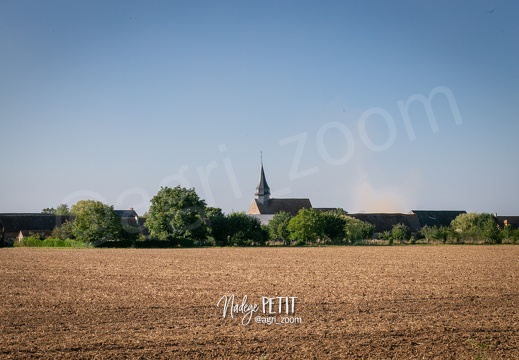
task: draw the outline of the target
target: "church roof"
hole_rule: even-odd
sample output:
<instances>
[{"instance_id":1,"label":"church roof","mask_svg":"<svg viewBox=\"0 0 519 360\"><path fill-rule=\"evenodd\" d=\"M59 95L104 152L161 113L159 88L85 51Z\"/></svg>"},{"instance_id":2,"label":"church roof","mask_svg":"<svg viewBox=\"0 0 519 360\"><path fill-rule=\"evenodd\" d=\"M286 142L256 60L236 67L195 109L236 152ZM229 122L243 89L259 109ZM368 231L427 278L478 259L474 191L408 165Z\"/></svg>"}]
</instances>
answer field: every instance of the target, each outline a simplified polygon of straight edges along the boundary
<instances>
[{"instance_id":1,"label":"church roof","mask_svg":"<svg viewBox=\"0 0 519 360\"><path fill-rule=\"evenodd\" d=\"M270 187L269 187L266 179L264 170L263 166L263 162L261 162L261 169L260 178L256 191L255 195L258 196L270 195Z\"/></svg>"},{"instance_id":2,"label":"church roof","mask_svg":"<svg viewBox=\"0 0 519 360\"><path fill-rule=\"evenodd\" d=\"M284 211L289 213L293 216L297 215L300 210L304 208L308 209L312 208L310 200L306 198L291 198L287 199L269 199L267 207L260 202L255 199L251 208L255 206L257 209L257 214L275 214ZM250 211L249 211L250 214L255 213Z\"/></svg>"}]
</instances>

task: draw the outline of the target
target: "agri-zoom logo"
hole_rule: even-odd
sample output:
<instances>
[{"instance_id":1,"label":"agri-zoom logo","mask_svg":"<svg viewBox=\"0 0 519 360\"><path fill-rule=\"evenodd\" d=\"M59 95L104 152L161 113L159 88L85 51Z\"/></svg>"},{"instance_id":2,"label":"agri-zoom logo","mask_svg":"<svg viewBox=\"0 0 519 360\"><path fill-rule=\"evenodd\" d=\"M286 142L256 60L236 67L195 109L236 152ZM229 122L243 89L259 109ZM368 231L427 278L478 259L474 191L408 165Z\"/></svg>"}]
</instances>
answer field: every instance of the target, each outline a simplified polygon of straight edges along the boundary
<instances>
[{"instance_id":1,"label":"agri-zoom logo","mask_svg":"<svg viewBox=\"0 0 519 360\"><path fill-rule=\"evenodd\" d=\"M222 309L223 314L223 318L233 318L241 316L241 324L245 326L249 325L253 321L259 324L270 325L297 324L303 323L301 317L295 317L296 303L297 297L291 296L278 296L274 297L262 296L259 303L249 303L247 295L244 295L241 302L236 301L234 294L229 296L225 295L220 298L216 305L217 307Z\"/></svg>"}]
</instances>

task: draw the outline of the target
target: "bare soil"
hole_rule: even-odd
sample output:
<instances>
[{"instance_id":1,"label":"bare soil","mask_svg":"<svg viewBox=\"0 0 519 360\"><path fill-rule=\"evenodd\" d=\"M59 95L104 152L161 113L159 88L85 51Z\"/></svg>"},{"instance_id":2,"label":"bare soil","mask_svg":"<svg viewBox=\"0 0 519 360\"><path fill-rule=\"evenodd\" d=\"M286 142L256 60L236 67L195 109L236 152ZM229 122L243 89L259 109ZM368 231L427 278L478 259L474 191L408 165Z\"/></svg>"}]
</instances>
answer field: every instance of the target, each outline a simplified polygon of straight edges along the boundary
<instances>
[{"instance_id":1,"label":"bare soil","mask_svg":"<svg viewBox=\"0 0 519 360\"><path fill-rule=\"evenodd\" d=\"M519 246L398 246L391 247L253 248L173 249L169 250L103 249L66 250L62 249L0 249L0 358L165 358L326 359L330 358L417 359L519 359ZM300 324L262 324L254 322L256 315L262 315L261 300L263 296L296 296L294 319L301 318ZM239 305L246 294L249 303L260 305L249 326L242 325L243 314L223 317L223 306L217 307L219 299L232 294Z\"/></svg>"}]
</instances>

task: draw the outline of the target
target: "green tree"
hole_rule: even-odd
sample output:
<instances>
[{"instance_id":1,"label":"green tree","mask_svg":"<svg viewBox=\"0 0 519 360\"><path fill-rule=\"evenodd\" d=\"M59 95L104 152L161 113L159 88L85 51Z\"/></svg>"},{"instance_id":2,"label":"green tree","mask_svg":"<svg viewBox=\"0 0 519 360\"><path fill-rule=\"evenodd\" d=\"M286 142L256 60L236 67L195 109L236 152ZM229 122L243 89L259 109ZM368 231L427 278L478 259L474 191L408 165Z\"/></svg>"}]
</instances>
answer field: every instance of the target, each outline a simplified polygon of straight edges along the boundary
<instances>
[{"instance_id":1,"label":"green tree","mask_svg":"<svg viewBox=\"0 0 519 360\"><path fill-rule=\"evenodd\" d=\"M467 240L474 241L480 240L489 243L497 243L501 242L498 222L496 216L486 213L476 213L472 212L472 213L461 214L451 222L451 228L457 235L463 241Z\"/></svg>"},{"instance_id":2,"label":"green tree","mask_svg":"<svg viewBox=\"0 0 519 360\"><path fill-rule=\"evenodd\" d=\"M70 214L75 216L82 212L82 211L90 206L91 206L92 203L97 202L93 200L79 200L76 204L72 205L71 209L70 210Z\"/></svg>"},{"instance_id":3,"label":"green tree","mask_svg":"<svg viewBox=\"0 0 519 360\"><path fill-rule=\"evenodd\" d=\"M435 238L439 240L444 244L446 243L450 236L451 238L453 233L451 227L441 226L440 227L439 226L435 235Z\"/></svg>"},{"instance_id":4,"label":"green tree","mask_svg":"<svg viewBox=\"0 0 519 360\"><path fill-rule=\"evenodd\" d=\"M146 221L146 227L149 229L151 237L161 240L174 240L182 238L190 240L199 244L203 245L208 233L206 222L206 204L204 200L200 199L194 188L189 189L178 186L174 188L162 187L157 194L151 200L151 204Z\"/></svg>"},{"instance_id":5,"label":"green tree","mask_svg":"<svg viewBox=\"0 0 519 360\"><path fill-rule=\"evenodd\" d=\"M230 213L227 217L228 235L228 244L232 246L264 245L268 236L263 229L259 220L246 214L243 212Z\"/></svg>"},{"instance_id":6,"label":"green tree","mask_svg":"<svg viewBox=\"0 0 519 360\"><path fill-rule=\"evenodd\" d=\"M319 235L322 236L322 239L328 242L335 243L339 243L343 242L346 235L346 229L347 222L345 217L338 212L334 211L326 211L318 214L319 220Z\"/></svg>"},{"instance_id":7,"label":"green tree","mask_svg":"<svg viewBox=\"0 0 519 360\"><path fill-rule=\"evenodd\" d=\"M289 223L292 218L289 212L281 211L283 212L276 213L273 217L269 222L267 227L269 232L270 239L275 240L281 240L284 245L290 245L290 232L288 228Z\"/></svg>"},{"instance_id":8,"label":"green tree","mask_svg":"<svg viewBox=\"0 0 519 360\"><path fill-rule=\"evenodd\" d=\"M68 205L66 204L61 204L59 205L58 205L55 211L55 214L58 215L70 215L70 211Z\"/></svg>"},{"instance_id":9,"label":"green tree","mask_svg":"<svg viewBox=\"0 0 519 360\"><path fill-rule=\"evenodd\" d=\"M219 246L228 246L228 235L229 235L227 218L220 208L208 207L206 210L206 214L208 221L209 231L209 235L212 239L214 243Z\"/></svg>"},{"instance_id":10,"label":"green tree","mask_svg":"<svg viewBox=\"0 0 519 360\"><path fill-rule=\"evenodd\" d=\"M370 223L354 218L350 216L345 216L346 223L345 230L345 236L348 241L353 244L355 242L361 240L372 238L374 234L375 230L375 226Z\"/></svg>"},{"instance_id":11,"label":"green tree","mask_svg":"<svg viewBox=\"0 0 519 360\"><path fill-rule=\"evenodd\" d=\"M62 215L70 215L70 211L67 204L59 204L55 210L52 206L52 208L46 208L42 209L41 213L43 214Z\"/></svg>"},{"instance_id":12,"label":"green tree","mask_svg":"<svg viewBox=\"0 0 519 360\"><path fill-rule=\"evenodd\" d=\"M72 232L76 239L89 243L98 244L108 240L117 240L121 232L121 226L120 219L115 213L113 207L102 203L98 201L88 200L82 200L72 207L75 211L75 218L72 227Z\"/></svg>"},{"instance_id":13,"label":"green tree","mask_svg":"<svg viewBox=\"0 0 519 360\"><path fill-rule=\"evenodd\" d=\"M298 242L298 244L305 244L314 243L318 240L321 233L321 226L319 214L315 209L301 209L296 216L291 219L288 225L288 229L290 233L290 239Z\"/></svg>"},{"instance_id":14,"label":"green tree","mask_svg":"<svg viewBox=\"0 0 519 360\"><path fill-rule=\"evenodd\" d=\"M435 236L437 231L437 227L435 226L431 226L425 225L420 229L420 233L426 240L428 244L432 239L435 239Z\"/></svg>"},{"instance_id":15,"label":"green tree","mask_svg":"<svg viewBox=\"0 0 519 360\"><path fill-rule=\"evenodd\" d=\"M401 223L397 223L399 224L394 225L391 231L391 235L394 240L404 241L405 240L409 240L411 236L411 232L410 228L405 225Z\"/></svg>"},{"instance_id":16,"label":"green tree","mask_svg":"<svg viewBox=\"0 0 519 360\"><path fill-rule=\"evenodd\" d=\"M52 234L51 233L52 238L58 238L62 240L70 239L74 239L75 237L73 231L73 221L65 221L61 226L57 226L53 229Z\"/></svg>"}]
</instances>

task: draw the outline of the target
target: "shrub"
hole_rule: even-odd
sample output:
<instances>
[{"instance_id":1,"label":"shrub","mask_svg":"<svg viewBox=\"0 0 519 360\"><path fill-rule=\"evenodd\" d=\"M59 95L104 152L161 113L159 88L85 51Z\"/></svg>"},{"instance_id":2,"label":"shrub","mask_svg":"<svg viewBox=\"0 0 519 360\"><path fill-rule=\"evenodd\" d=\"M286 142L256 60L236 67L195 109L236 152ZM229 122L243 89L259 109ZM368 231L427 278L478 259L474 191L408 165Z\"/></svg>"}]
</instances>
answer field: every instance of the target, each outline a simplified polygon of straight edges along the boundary
<instances>
[{"instance_id":1,"label":"shrub","mask_svg":"<svg viewBox=\"0 0 519 360\"><path fill-rule=\"evenodd\" d=\"M388 241L388 245L393 245L393 239L391 231L386 231L379 233L378 238L381 240L386 240Z\"/></svg>"},{"instance_id":2,"label":"shrub","mask_svg":"<svg viewBox=\"0 0 519 360\"><path fill-rule=\"evenodd\" d=\"M389 231L386 231L379 233L378 238L382 240L387 240L391 239L392 235L391 237L391 232Z\"/></svg>"},{"instance_id":3,"label":"shrub","mask_svg":"<svg viewBox=\"0 0 519 360\"><path fill-rule=\"evenodd\" d=\"M20 240L16 240L14 243L15 248L16 247L39 247L43 246L43 242L38 234L31 234L29 235L24 237Z\"/></svg>"},{"instance_id":4,"label":"shrub","mask_svg":"<svg viewBox=\"0 0 519 360\"><path fill-rule=\"evenodd\" d=\"M500 233L496 216L485 213L467 213L459 215L456 219L452 221L451 226L452 230L456 233L458 238L462 241L466 240L475 241L483 241L486 243L500 243L501 241Z\"/></svg>"},{"instance_id":5,"label":"shrub","mask_svg":"<svg viewBox=\"0 0 519 360\"><path fill-rule=\"evenodd\" d=\"M73 239L74 237L73 230L73 222L69 221L65 221L61 226L57 226L53 229L52 234L51 236L54 238L58 238L63 240L68 239Z\"/></svg>"},{"instance_id":6,"label":"shrub","mask_svg":"<svg viewBox=\"0 0 519 360\"><path fill-rule=\"evenodd\" d=\"M118 240L116 241L108 241L102 242L96 245L96 247L101 248L127 248L138 247L137 244L142 244L147 242L148 241L144 241L134 242L130 240Z\"/></svg>"},{"instance_id":7,"label":"shrub","mask_svg":"<svg viewBox=\"0 0 519 360\"><path fill-rule=\"evenodd\" d=\"M451 234L453 235L450 228L449 227L445 227L429 226L425 225L420 231L420 234L426 238L428 244L431 239L439 240L444 244L446 243L448 238Z\"/></svg>"},{"instance_id":8,"label":"shrub","mask_svg":"<svg viewBox=\"0 0 519 360\"><path fill-rule=\"evenodd\" d=\"M411 235L411 231L410 228L405 225L401 223L397 223L399 224L394 225L391 232L391 237L395 240L403 241L405 240L409 240Z\"/></svg>"},{"instance_id":9,"label":"shrub","mask_svg":"<svg viewBox=\"0 0 519 360\"><path fill-rule=\"evenodd\" d=\"M503 243L507 243L516 244L516 243L519 238L519 229L514 229L509 225L505 225L503 229L501 231L500 236L502 240Z\"/></svg>"},{"instance_id":10,"label":"shrub","mask_svg":"<svg viewBox=\"0 0 519 360\"><path fill-rule=\"evenodd\" d=\"M77 248L87 248L91 247L91 245L78 240L68 239L63 240L58 238L48 238L42 241L42 246L45 247L56 247Z\"/></svg>"},{"instance_id":11,"label":"shrub","mask_svg":"<svg viewBox=\"0 0 519 360\"><path fill-rule=\"evenodd\" d=\"M352 244L357 241L372 238L375 231L375 226L369 223L349 216L345 216L346 223L345 230L346 235L346 239Z\"/></svg>"},{"instance_id":12,"label":"shrub","mask_svg":"<svg viewBox=\"0 0 519 360\"><path fill-rule=\"evenodd\" d=\"M194 240L190 238L179 238L178 241L179 245L183 247L190 247L194 246Z\"/></svg>"},{"instance_id":13,"label":"shrub","mask_svg":"<svg viewBox=\"0 0 519 360\"><path fill-rule=\"evenodd\" d=\"M31 235L25 237L19 241L15 241L15 246L20 247L54 247L77 248L87 248L92 246L81 241L74 240L70 239L65 239L53 238L51 237L44 240L41 240L38 235L31 234Z\"/></svg>"},{"instance_id":14,"label":"shrub","mask_svg":"<svg viewBox=\"0 0 519 360\"><path fill-rule=\"evenodd\" d=\"M215 242L214 238L208 238L204 243L202 246L213 247L211 246L216 246L216 240Z\"/></svg>"},{"instance_id":15,"label":"shrub","mask_svg":"<svg viewBox=\"0 0 519 360\"><path fill-rule=\"evenodd\" d=\"M432 238L433 240L435 237L437 227L435 226L431 227L431 226L426 225L420 229L420 235L424 237L426 240L428 244Z\"/></svg>"}]
</instances>

